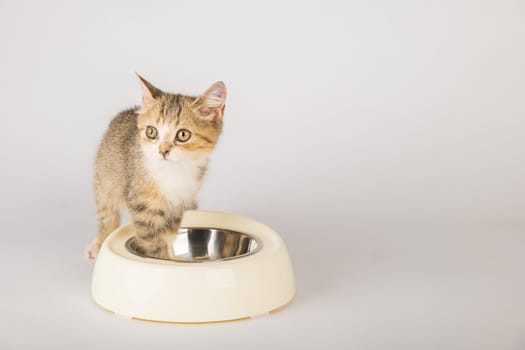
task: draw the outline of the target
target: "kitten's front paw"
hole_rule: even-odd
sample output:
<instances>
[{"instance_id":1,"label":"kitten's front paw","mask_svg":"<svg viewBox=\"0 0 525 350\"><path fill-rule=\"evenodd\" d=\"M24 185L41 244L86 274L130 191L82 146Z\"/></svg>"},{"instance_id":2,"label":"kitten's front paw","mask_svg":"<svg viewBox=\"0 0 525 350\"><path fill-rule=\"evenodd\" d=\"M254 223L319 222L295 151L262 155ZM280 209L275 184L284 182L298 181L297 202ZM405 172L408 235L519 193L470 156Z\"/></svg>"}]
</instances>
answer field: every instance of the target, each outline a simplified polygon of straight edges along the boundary
<instances>
[{"instance_id":1,"label":"kitten's front paw","mask_svg":"<svg viewBox=\"0 0 525 350\"><path fill-rule=\"evenodd\" d=\"M87 247L85 251L85 255L88 259L92 259L92 260L96 258L100 249L100 244L96 242L94 242L89 246Z\"/></svg>"}]
</instances>

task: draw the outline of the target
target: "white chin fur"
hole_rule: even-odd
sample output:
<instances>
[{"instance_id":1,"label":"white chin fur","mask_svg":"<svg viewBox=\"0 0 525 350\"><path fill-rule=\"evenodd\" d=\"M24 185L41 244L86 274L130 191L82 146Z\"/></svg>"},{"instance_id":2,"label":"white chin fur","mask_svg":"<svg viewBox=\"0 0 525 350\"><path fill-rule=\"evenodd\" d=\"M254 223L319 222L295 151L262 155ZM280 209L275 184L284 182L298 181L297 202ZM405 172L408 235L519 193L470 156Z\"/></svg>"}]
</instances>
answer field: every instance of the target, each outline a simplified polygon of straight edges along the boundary
<instances>
[{"instance_id":1,"label":"white chin fur","mask_svg":"<svg viewBox=\"0 0 525 350\"><path fill-rule=\"evenodd\" d=\"M182 208L193 205L197 193L201 184L199 180L201 173L201 168L206 165L207 159L205 154L200 155L192 154L192 152L185 152L173 149L166 160L158 153L157 147L143 147L144 161L146 169L157 185L160 191L169 202L176 208Z\"/></svg>"}]
</instances>

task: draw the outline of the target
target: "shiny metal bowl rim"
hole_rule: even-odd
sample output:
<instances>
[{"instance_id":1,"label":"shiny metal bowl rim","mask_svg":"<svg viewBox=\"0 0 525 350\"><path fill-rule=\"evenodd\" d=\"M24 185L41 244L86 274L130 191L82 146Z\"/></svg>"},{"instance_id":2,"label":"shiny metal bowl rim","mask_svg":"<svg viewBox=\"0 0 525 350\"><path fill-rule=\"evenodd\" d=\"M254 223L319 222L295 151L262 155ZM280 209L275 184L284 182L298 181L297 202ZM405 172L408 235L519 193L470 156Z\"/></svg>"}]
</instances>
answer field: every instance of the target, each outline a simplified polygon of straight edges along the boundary
<instances>
[{"instance_id":1,"label":"shiny metal bowl rim","mask_svg":"<svg viewBox=\"0 0 525 350\"><path fill-rule=\"evenodd\" d=\"M222 230L244 235L254 240L257 244L256 248L252 251L247 253L235 256L212 260L195 260L163 258L153 257L143 254L137 252L130 247L131 242L135 239L136 235L132 236L126 240L125 245L127 251L136 256L156 260L168 261L182 263L188 263L192 264L197 263L216 263L224 261L235 260L241 258L247 257L255 254L259 252L262 248L262 242L259 238L254 236L254 235L239 231L224 228L208 227L202 227L181 227L178 229L207 230Z\"/></svg>"}]
</instances>

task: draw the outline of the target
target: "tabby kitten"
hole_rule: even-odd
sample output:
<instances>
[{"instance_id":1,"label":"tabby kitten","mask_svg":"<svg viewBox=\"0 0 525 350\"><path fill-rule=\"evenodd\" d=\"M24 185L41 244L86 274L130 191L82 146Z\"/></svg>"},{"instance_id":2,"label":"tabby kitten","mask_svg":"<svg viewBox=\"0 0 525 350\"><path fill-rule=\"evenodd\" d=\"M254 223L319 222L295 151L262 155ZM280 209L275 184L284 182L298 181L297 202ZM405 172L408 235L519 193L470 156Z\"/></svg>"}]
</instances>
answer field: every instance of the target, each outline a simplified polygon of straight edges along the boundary
<instances>
[{"instance_id":1,"label":"tabby kitten","mask_svg":"<svg viewBox=\"0 0 525 350\"><path fill-rule=\"evenodd\" d=\"M143 93L141 106L120 112L111 122L98 149L95 165L95 195L99 229L97 237L85 253L91 260L96 257L102 243L107 236L120 225L120 210L126 207L131 214L137 237L137 250L141 253L153 257L168 258L172 255L169 246L169 237L178 231L184 209L196 209L195 197L202 183L207 167L207 157L214 148L221 133L226 94L225 85L221 82L215 83L198 97L194 97L163 92L141 77L137 75L141 84Z\"/></svg>"}]
</instances>

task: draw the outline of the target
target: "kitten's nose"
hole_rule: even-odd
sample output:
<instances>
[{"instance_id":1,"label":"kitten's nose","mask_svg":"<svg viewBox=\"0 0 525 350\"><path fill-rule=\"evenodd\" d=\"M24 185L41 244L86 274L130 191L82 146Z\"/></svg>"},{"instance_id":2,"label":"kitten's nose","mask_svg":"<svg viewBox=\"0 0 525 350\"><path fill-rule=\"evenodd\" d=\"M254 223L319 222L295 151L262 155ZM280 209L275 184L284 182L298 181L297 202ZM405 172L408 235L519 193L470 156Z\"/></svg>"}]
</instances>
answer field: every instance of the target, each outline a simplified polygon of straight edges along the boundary
<instances>
[{"instance_id":1,"label":"kitten's nose","mask_svg":"<svg viewBox=\"0 0 525 350\"><path fill-rule=\"evenodd\" d=\"M166 159L167 159L168 154L169 156L170 151L168 150L159 150L159 152L165 160Z\"/></svg>"},{"instance_id":2,"label":"kitten's nose","mask_svg":"<svg viewBox=\"0 0 525 350\"><path fill-rule=\"evenodd\" d=\"M159 154L165 159L167 159L168 156L172 147L172 144L168 142L162 142L159 146Z\"/></svg>"}]
</instances>

